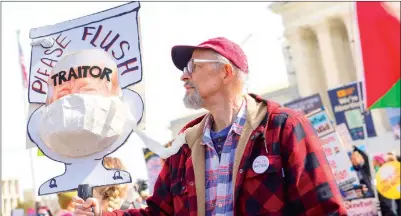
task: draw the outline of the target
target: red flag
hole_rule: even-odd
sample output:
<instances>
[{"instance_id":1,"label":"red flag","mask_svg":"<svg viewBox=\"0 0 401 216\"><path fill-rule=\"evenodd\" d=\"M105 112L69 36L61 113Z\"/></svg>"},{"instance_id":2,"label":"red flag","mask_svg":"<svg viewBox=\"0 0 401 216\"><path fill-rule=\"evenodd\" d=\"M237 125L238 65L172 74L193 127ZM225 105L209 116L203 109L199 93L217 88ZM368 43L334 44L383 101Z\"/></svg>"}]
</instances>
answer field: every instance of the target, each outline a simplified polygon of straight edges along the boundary
<instances>
[{"instance_id":1,"label":"red flag","mask_svg":"<svg viewBox=\"0 0 401 216\"><path fill-rule=\"evenodd\" d=\"M396 14L398 10L383 2L356 2L357 12L357 19L358 23L361 47L364 72L366 96L366 106L371 109L377 108L394 107L400 107L400 21Z\"/></svg>"},{"instance_id":2,"label":"red flag","mask_svg":"<svg viewBox=\"0 0 401 216\"><path fill-rule=\"evenodd\" d=\"M24 61L25 61L23 53L22 48L20 41L19 34L20 34L18 30L17 33L17 37L19 53L19 58L21 70L22 75L22 79L24 88L27 88L28 86L28 77Z\"/></svg>"}]
</instances>

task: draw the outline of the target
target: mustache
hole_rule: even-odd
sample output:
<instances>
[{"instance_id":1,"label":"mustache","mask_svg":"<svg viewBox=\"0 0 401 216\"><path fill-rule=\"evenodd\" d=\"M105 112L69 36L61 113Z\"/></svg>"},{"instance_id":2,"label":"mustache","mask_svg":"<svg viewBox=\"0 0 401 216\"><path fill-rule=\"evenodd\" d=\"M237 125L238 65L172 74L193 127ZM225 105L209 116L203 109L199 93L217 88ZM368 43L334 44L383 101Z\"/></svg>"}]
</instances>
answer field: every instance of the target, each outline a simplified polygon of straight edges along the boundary
<instances>
[{"instance_id":1,"label":"mustache","mask_svg":"<svg viewBox=\"0 0 401 216\"><path fill-rule=\"evenodd\" d=\"M189 81L185 82L184 86L188 86L192 88L196 88L194 84Z\"/></svg>"}]
</instances>

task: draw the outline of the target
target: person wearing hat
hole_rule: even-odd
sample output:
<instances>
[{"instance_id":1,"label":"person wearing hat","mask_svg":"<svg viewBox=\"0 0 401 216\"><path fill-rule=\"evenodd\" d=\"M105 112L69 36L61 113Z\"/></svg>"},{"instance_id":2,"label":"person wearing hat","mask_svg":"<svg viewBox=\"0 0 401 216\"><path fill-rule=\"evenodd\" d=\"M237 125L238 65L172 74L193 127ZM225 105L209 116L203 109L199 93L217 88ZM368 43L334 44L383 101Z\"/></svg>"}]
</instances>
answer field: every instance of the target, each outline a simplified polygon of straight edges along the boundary
<instances>
[{"instance_id":1,"label":"person wearing hat","mask_svg":"<svg viewBox=\"0 0 401 216\"><path fill-rule=\"evenodd\" d=\"M185 141L176 152L166 159L154 188L154 194L147 199L147 207L143 209L116 210L110 213L100 211L98 200L90 198L85 201L77 197L73 197L76 204L75 215L117 216L130 215L285 215L347 215L336 182L321 146L321 143L310 123L303 115L293 110L282 107L277 103L253 94L248 94L244 92L246 78L249 74L247 57L239 45L223 37L217 37L204 42L196 46L174 46L171 53L173 62L178 69L182 71L181 80L186 91L183 101L187 108L198 109L205 108L208 113L190 122L180 131L180 135L185 135Z\"/></svg>"}]
</instances>

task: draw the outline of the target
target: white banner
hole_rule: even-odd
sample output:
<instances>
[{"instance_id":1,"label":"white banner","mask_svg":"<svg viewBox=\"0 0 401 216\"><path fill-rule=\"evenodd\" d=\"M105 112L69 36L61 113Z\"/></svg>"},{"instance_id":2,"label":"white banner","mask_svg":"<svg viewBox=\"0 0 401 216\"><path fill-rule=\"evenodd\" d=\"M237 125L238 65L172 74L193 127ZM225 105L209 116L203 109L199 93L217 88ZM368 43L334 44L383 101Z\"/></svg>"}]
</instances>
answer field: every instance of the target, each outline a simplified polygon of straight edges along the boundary
<instances>
[{"instance_id":1,"label":"white banner","mask_svg":"<svg viewBox=\"0 0 401 216\"><path fill-rule=\"evenodd\" d=\"M117 63L119 75L119 83L121 88L125 88L134 84L139 83L142 79L142 72L138 22L138 11L140 7L139 2L133 2L124 5L87 16L53 25L32 29L30 32L30 38L33 39L32 45L29 86L29 102L41 104L45 103L48 90L48 80L53 79L49 75L54 65L64 56L72 52L87 49L102 49L109 53Z\"/></svg>"},{"instance_id":2,"label":"white banner","mask_svg":"<svg viewBox=\"0 0 401 216\"><path fill-rule=\"evenodd\" d=\"M352 184L352 183L357 181L358 179L357 175L354 170L351 169L352 165L350 159L346 150L344 149L340 139L333 126L326 112L323 108L323 110L309 115L308 118L317 132L321 140L322 145L327 159L334 175L337 183L339 187L345 190L349 188Z\"/></svg>"},{"instance_id":3,"label":"white banner","mask_svg":"<svg viewBox=\"0 0 401 216\"><path fill-rule=\"evenodd\" d=\"M316 131L319 137L325 136L326 135L335 131L334 127L329 118L325 109L320 110L320 111L312 113L308 115L308 118Z\"/></svg>"},{"instance_id":4,"label":"white banner","mask_svg":"<svg viewBox=\"0 0 401 216\"><path fill-rule=\"evenodd\" d=\"M347 152L342 146L338 135L334 132L321 138L322 146L324 150L327 159L329 163L338 185L341 188L348 185L348 186L357 181L358 181L357 173L353 170L351 170L352 165Z\"/></svg>"},{"instance_id":5,"label":"white banner","mask_svg":"<svg viewBox=\"0 0 401 216\"><path fill-rule=\"evenodd\" d=\"M377 202L374 198L367 198L363 199L359 199L350 201L344 201L345 206L347 210L348 215L351 216L376 216L378 215Z\"/></svg>"}]
</instances>

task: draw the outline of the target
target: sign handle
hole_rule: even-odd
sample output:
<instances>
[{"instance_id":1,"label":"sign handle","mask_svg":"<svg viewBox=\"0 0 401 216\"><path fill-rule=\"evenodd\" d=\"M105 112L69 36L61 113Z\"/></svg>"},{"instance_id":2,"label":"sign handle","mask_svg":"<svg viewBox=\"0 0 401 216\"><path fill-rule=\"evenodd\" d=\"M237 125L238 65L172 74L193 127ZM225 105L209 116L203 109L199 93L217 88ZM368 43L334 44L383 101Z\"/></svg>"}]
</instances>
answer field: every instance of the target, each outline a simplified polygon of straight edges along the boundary
<instances>
[{"instance_id":1,"label":"sign handle","mask_svg":"<svg viewBox=\"0 0 401 216\"><path fill-rule=\"evenodd\" d=\"M88 184L82 184L78 185L78 191L77 189L78 195L78 196L84 200L85 201L89 198L93 197L93 187Z\"/></svg>"}]
</instances>

